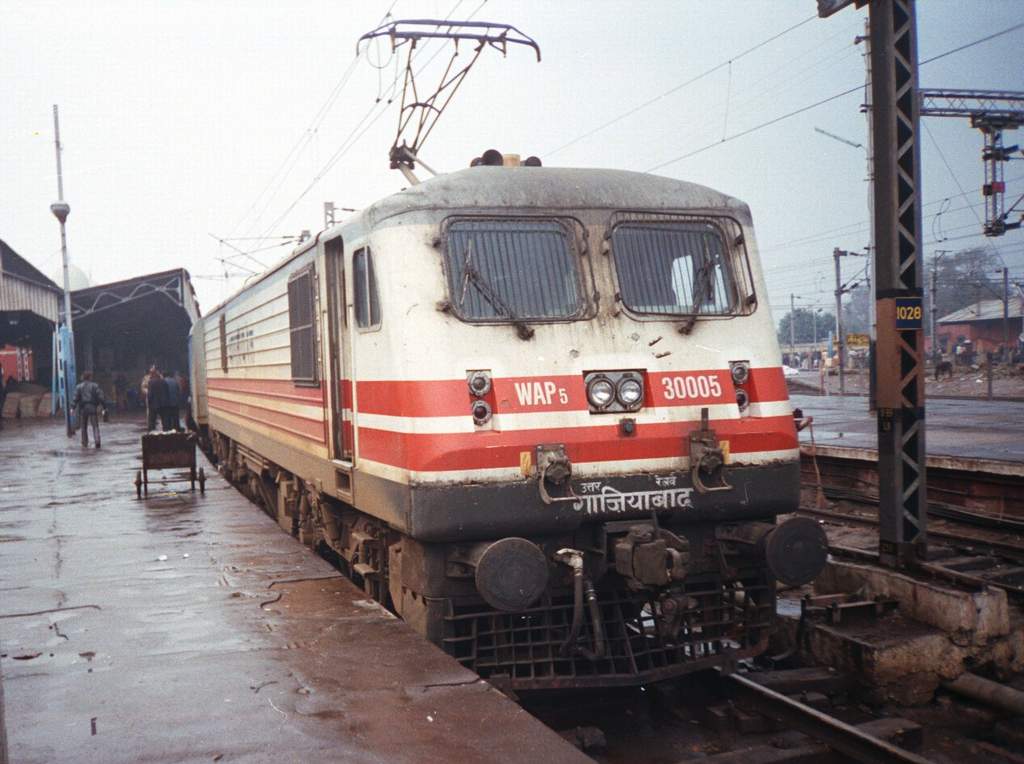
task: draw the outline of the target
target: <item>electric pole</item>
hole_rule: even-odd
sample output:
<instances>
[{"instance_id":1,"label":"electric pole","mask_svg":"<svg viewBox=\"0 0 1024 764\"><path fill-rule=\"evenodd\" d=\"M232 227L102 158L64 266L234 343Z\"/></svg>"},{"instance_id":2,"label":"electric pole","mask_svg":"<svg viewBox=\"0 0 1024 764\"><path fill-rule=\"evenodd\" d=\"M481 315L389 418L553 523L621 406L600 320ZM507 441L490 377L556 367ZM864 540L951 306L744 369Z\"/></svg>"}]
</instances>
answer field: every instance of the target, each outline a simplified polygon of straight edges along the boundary
<instances>
[{"instance_id":1,"label":"electric pole","mask_svg":"<svg viewBox=\"0 0 1024 764\"><path fill-rule=\"evenodd\" d=\"M1002 268L1003 288L1003 361L1009 361L1009 351L1010 347L1009 340L1009 290L1008 267Z\"/></svg>"},{"instance_id":2,"label":"electric pole","mask_svg":"<svg viewBox=\"0 0 1024 764\"><path fill-rule=\"evenodd\" d=\"M872 125L871 62L870 20L865 18L865 36L856 38L855 43L863 41L864 45L865 79L865 102L862 109L866 118L867 137L866 160L867 167L869 220L871 221L869 243L867 248L868 260L868 273L874 275L875 269L874 193L874 147ZM877 359L876 352L877 338L876 301L869 298L869 412L874 413L877 408Z\"/></svg>"},{"instance_id":3,"label":"electric pole","mask_svg":"<svg viewBox=\"0 0 1024 764\"><path fill-rule=\"evenodd\" d=\"M790 342L791 364L793 354L795 354L795 295L791 293L790 331Z\"/></svg>"},{"instance_id":4,"label":"electric pole","mask_svg":"<svg viewBox=\"0 0 1024 764\"><path fill-rule=\"evenodd\" d=\"M67 436L72 437L74 433L71 415L71 392L75 376L74 370L75 364L69 277L69 262L67 249L65 224L71 207L64 201L58 107L54 105L53 110L58 189L58 201L51 204L50 211L59 220L63 268L64 304L64 322L63 331L59 331L54 364L60 363L61 381L63 388L63 404Z\"/></svg>"},{"instance_id":5,"label":"electric pole","mask_svg":"<svg viewBox=\"0 0 1024 764\"><path fill-rule=\"evenodd\" d=\"M840 394L845 394L845 374L844 369L845 361L844 357L845 345L842 318L842 295L844 291L841 280L840 256L847 254L835 247L833 254L834 258L836 287L835 291L836 313L837 354L840 380Z\"/></svg>"},{"instance_id":6,"label":"electric pole","mask_svg":"<svg viewBox=\"0 0 1024 764\"><path fill-rule=\"evenodd\" d=\"M58 201L51 205L51 211L59 221L61 237L61 245L63 269L64 303L64 322L69 331L73 331L72 322L69 283L69 263L67 250L65 224L70 208L64 199L62 176L62 166L58 106L54 104L53 109L58 190Z\"/></svg>"},{"instance_id":7,"label":"electric pole","mask_svg":"<svg viewBox=\"0 0 1024 764\"><path fill-rule=\"evenodd\" d=\"M937 363L939 357L937 330L937 270L938 260L933 258L930 283L930 324L931 346L931 354Z\"/></svg>"}]
</instances>

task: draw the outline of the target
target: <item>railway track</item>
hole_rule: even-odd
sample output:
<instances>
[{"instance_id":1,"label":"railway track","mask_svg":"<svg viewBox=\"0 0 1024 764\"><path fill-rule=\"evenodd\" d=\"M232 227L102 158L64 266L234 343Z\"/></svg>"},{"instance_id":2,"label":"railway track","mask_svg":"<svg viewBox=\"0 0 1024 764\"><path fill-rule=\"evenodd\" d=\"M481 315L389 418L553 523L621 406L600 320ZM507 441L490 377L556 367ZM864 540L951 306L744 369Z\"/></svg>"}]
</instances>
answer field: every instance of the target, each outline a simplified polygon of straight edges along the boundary
<instances>
[{"instance_id":1,"label":"railway track","mask_svg":"<svg viewBox=\"0 0 1024 764\"><path fill-rule=\"evenodd\" d=\"M998 523L1001 530L1024 530L1024 463L930 455L927 460L929 514L933 517L943 517L977 525ZM868 499L876 503L878 495L877 454L872 450L859 448L806 445L802 446L802 480L806 498L813 499L813 490L820 486L835 493L846 492L853 499Z\"/></svg>"},{"instance_id":2,"label":"railway track","mask_svg":"<svg viewBox=\"0 0 1024 764\"><path fill-rule=\"evenodd\" d=\"M817 744L805 744L783 752L766 750L758 753L748 750L733 758L751 764L768 759L776 762L808 760L808 755L820 760L827 760L833 752L854 761L870 764L927 764L928 759L887 739L915 732L906 736L920 746L920 726L905 719L880 719L859 725L850 724L797 698L774 689L755 673L749 675L734 673L720 676L720 680L728 697L742 706L812 738ZM770 672L778 676L780 672Z\"/></svg>"},{"instance_id":3,"label":"railway track","mask_svg":"<svg viewBox=\"0 0 1024 764\"><path fill-rule=\"evenodd\" d=\"M921 565L921 571L956 584L973 588L992 586L1002 589L1018 600L1024 600L1024 546L966 534L929 528L930 538L943 540L946 545L930 547L931 561ZM800 513L824 519L837 525L856 525L876 527L879 521L875 518L802 506ZM829 550L833 555L877 565L878 555L874 550L838 544L829 544Z\"/></svg>"},{"instance_id":4,"label":"railway track","mask_svg":"<svg viewBox=\"0 0 1024 764\"><path fill-rule=\"evenodd\" d=\"M994 586L1019 599L1024 599L1024 481L1021 477L1024 467L1008 462L984 462L946 457L930 458L928 467L929 535L932 542L929 561L921 565L920 571L958 585L972 587ZM858 449L815 448L804 447L802 465L802 505L799 511L838 526L878 527L877 470L869 452ZM870 563L877 562L877 552L859 545L832 543L829 548L833 554Z\"/></svg>"},{"instance_id":5,"label":"railway track","mask_svg":"<svg viewBox=\"0 0 1024 764\"><path fill-rule=\"evenodd\" d=\"M522 698L525 709L570 739L601 764L635 761L682 762L698 759L709 764L793 764L811 762L869 762L922 764L941 751L943 760L971 760L975 747L988 745L992 751L1005 751L1002 745L990 741L981 727L970 729L914 718L901 710L865 706L860 700L854 677L819 667L761 670L745 662L732 671L709 671L638 689Z\"/></svg>"}]
</instances>

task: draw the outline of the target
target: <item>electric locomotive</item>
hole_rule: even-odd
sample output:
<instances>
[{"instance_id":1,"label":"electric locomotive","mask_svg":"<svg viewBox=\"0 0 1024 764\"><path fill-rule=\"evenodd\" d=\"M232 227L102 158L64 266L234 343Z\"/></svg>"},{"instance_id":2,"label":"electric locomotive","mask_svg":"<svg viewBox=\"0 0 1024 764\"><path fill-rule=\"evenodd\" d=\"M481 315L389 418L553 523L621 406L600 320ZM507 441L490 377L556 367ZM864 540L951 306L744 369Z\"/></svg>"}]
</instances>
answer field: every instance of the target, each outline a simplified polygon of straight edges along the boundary
<instances>
[{"instance_id":1,"label":"electric locomotive","mask_svg":"<svg viewBox=\"0 0 1024 764\"><path fill-rule=\"evenodd\" d=\"M774 621L776 581L797 585L812 579L824 564L827 546L822 530L807 518L776 519L798 507L799 449L747 204L700 185L635 172L526 166L508 158L414 184L314 237L198 322L192 330L194 417L222 470L294 535L332 552L357 583L462 663L497 684L516 690L638 684L753 656L764 650Z\"/></svg>"}]
</instances>

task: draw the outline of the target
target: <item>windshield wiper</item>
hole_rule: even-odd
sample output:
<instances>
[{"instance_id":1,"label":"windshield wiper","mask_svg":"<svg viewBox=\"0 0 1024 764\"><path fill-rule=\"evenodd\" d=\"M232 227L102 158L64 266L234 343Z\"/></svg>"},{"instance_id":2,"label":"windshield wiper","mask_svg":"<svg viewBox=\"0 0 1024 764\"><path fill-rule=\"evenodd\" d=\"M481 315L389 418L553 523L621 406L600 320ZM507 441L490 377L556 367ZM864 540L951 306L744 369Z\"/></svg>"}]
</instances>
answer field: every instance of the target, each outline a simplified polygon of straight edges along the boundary
<instances>
[{"instance_id":1,"label":"windshield wiper","mask_svg":"<svg viewBox=\"0 0 1024 764\"><path fill-rule=\"evenodd\" d=\"M472 263L472 239L469 240L463 262L463 281L459 304L460 309L463 307L469 284L471 280L477 290L495 310L511 319L520 339L527 340L534 336L534 330L503 300L490 283L475 267Z\"/></svg>"},{"instance_id":2,"label":"windshield wiper","mask_svg":"<svg viewBox=\"0 0 1024 764\"><path fill-rule=\"evenodd\" d=\"M688 335L692 330L696 322L706 295L711 291L711 276L709 268L711 261L710 257L703 258L694 275L694 289L693 312L685 317L677 330L684 335Z\"/></svg>"}]
</instances>

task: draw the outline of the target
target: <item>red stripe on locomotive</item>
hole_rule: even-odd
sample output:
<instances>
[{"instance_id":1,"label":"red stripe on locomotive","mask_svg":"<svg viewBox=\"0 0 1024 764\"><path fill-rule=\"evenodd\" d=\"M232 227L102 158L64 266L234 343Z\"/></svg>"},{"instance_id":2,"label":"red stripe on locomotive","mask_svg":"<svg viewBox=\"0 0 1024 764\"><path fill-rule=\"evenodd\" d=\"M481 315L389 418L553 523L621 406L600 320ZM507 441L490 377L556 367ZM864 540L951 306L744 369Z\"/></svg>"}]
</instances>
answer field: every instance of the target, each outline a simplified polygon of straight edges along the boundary
<instances>
[{"instance_id":1,"label":"red stripe on locomotive","mask_svg":"<svg viewBox=\"0 0 1024 764\"><path fill-rule=\"evenodd\" d=\"M748 382L744 386L748 393L752 403L759 403L788 400L788 388L782 367L771 367L769 368L751 368Z\"/></svg>"},{"instance_id":2,"label":"red stripe on locomotive","mask_svg":"<svg viewBox=\"0 0 1024 764\"><path fill-rule=\"evenodd\" d=\"M322 418L315 419L284 412L252 403L242 403L210 394L208 398L211 411L220 411L244 418L262 427L268 427L319 443L326 443L325 425Z\"/></svg>"},{"instance_id":3,"label":"red stripe on locomotive","mask_svg":"<svg viewBox=\"0 0 1024 764\"><path fill-rule=\"evenodd\" d=\"M210 391L218 391L257 395L261 397L296 401L296 402L322 405L324 398L323 385L311 386L298 386L290 380L212 378L207 381L207 386Z\"/></svg>"},{"instance_id":4,"label":"red stripe on locomotive","mask_svg":"<svg viewBox=\"0 0 1024 764\"><path fill-rule=\"evenodd\" d=\"M471 399L466 380L429 380L357 381L358 412L401 417L427 417L468 416ZM588 410L583 374L493 378L493 389L485 398L498 413L514 413ZM724 404L735 403L728 370L697 370L693 371L652 372L646 373L645 408ZM752 403L787 401L788 395L781 367L751 369L751 378L746 387ZM672 388L665 385L677 379L682 380L681 395L673 395ZM695 387L690 392L685 385L688 378L693 378ZM351 385L347 379L342 385Z\"/></svg>"},{"instance_id":5,"label":"red stripe on locomotive","mask_svg":"<svg viewBox=\"0 0 1024 764\"><path fill-rule=\"evenodd\" d=\"M536 443L564 443L572 463L599 462L688 456L688 433L700 424L696 422L641 423L635 436L622 436L617 424L587 427L442 434L414 434L359 427L360 455L364 458L401 468L420 472L519 467L521 451L531 451ZM797 449L797 439L792 416L711 421L711 425L720 439L729 441L730 454Z\"/></svg>"}]
</instances>

